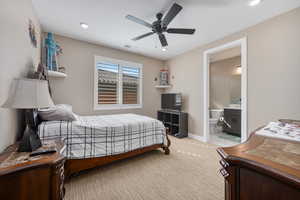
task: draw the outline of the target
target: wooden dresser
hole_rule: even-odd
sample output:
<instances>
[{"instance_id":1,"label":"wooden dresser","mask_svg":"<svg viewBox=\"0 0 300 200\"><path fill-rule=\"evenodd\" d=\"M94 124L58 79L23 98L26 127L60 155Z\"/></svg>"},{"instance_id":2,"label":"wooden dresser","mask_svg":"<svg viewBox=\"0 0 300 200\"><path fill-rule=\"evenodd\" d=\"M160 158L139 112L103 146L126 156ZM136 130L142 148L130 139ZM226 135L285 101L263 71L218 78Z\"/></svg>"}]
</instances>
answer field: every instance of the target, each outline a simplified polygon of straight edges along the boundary
<instances>
[{"instance_id":1,"label":"wooden dresser","mask_svg":"<svg viewBox=\"0 0 300 200\"><path fill-rule=\"evenodd\" d=\"M220 171L225 179L225 199L228 200L300 200L300 143L291 141L271 138L252 134L248 141L242 144L232 147L224 148L220 148L217 150L221 157L220 163L222 167Z\"/></svg>"},{"instance_id":2,"label":"wooden dresser","mask_svg":"<svg viewBox=\"0 0 300 200\"><path fill-rule=\"evenodd\" d=\"M63 143L59 141L49 142L48 146L51 147L55 146L58 152L51 154L46 154L33 157L29 157L29 153L22 153L16 152L17 148L16 144L9 147L0 156L0 199L15 200L62 200L64 196L64 165L65 159L62 153L64 151L65 147ZM47 146L43 148L47 148Z\"/></svg>"}]
</instances>

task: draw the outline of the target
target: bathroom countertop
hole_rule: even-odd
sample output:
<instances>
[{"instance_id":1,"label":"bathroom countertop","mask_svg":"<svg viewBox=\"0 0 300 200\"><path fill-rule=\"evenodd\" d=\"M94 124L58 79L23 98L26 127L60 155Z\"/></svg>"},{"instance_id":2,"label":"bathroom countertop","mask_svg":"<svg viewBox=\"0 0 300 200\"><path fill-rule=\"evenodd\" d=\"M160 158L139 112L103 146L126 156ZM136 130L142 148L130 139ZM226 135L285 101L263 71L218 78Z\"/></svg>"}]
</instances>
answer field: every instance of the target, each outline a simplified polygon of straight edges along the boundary
<instances>
[{"instance_id":1,"label":"bathroom countertop","mask_svg":"<svg viewBox=\"0 0 300 200\"><path fill-rule=\"evenodd\" d=\"M241 107L224 107L224 109L230 109L241 110Z\"/></svg>"}]
</instances>

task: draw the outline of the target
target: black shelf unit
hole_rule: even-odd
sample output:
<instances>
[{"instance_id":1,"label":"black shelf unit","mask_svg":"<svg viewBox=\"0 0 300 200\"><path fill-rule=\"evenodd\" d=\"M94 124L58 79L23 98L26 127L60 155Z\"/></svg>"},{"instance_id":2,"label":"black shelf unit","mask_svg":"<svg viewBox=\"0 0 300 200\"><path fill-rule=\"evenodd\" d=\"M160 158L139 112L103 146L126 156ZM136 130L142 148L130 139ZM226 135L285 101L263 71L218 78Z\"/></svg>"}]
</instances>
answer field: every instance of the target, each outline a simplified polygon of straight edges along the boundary
<instances>
[{"instance_id":1,"label":"black shelf unit","mask_svg":"<svg viewBox=\"0 0 300 200\"><path fill-rule=\"evenodd\" d=\"M159 110L157 113L157 119L161 121L162 121L165 126L166 127L170 129L170 135L172 135L179 138L188 137L188 113L178 111L164 110Z\"/></svg>"}]
</instances>

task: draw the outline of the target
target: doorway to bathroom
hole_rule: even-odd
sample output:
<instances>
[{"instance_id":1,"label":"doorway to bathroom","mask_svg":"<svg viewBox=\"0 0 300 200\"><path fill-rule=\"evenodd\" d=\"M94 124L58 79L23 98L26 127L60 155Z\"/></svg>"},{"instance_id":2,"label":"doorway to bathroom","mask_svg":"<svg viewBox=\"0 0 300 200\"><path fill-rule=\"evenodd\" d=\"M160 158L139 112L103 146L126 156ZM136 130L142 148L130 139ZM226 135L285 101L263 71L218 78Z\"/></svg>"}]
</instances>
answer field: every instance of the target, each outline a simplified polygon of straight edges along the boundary
<instances>
[{"instance_id":1,"label":"doorway to bathroom","mask_svg":"<svg viewBox=\"0 0 300 200\"><path fill-rule=\"evenodd\" d=\"M243 38L215 48L210 49L204 52L204 141L221 146L230 146L238 144L245 141L247 138L247 39Z\"/></svg>"}]
</instances>

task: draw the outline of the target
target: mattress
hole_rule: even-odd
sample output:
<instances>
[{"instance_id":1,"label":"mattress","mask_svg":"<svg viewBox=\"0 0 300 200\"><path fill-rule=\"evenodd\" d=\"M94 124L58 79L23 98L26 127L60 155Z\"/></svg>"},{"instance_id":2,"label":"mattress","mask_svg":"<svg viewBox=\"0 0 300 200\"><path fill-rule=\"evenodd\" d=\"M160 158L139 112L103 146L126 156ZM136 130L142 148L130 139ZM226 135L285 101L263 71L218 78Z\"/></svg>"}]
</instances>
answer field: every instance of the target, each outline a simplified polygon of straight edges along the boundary
<instances>
[{"instance_id":1,"label":"mattress","mask_svg":"<svg viewBox=\"0 0 300 200\"><path fill-rule=\"evenodd\" d=\"M156 144L162 144L166 141L165 134L165 128L162 122L152 118L140 115L132 114L120 114L118 115L84 116L78 116L77 120L72 122L62 121L49 121L41 123L38 128L38 133L42 141L45 142L49 140L60 139L65 143L67 147L64 155L69 159L78 159L98 157L120 154Z\"/></svg>"}]
</instances>

